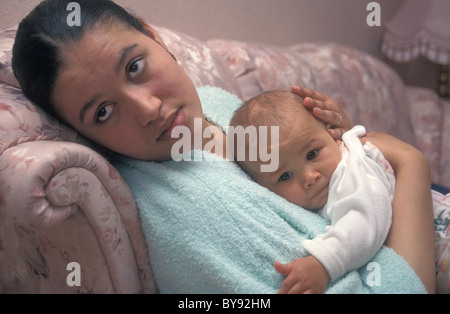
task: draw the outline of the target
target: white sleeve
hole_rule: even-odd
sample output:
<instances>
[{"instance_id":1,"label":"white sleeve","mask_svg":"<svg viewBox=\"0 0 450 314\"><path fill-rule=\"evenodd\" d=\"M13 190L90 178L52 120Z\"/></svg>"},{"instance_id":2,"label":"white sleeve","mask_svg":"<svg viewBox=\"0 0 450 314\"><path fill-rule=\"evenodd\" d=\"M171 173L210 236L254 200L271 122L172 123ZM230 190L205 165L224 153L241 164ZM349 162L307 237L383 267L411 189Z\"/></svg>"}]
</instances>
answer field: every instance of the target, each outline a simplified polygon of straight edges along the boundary
<instances>
[{"instance_id":1,"label":"white sleeve","mask_svg":"<svg viewBox=\"0 0 450 314\"><path fill-rule=\"evenodd\" d=\"M330 182L330 186L328 202L323 211L323 215L331 220L331 226L327 227L326 233L322 234L311 240L304 241L304 248L312 255L318 259L327 270L332 280L336 279L350 270L359 268L371 259L384 243L390 228L392 217L392 201L394 188L391 181L386 177L386 173L379 164L367 156L358 136L361 132L365 135L365 128L358 126L345 134L343 139L348 151L344 150L342 159Z\"/></svg>"}]
</instances>

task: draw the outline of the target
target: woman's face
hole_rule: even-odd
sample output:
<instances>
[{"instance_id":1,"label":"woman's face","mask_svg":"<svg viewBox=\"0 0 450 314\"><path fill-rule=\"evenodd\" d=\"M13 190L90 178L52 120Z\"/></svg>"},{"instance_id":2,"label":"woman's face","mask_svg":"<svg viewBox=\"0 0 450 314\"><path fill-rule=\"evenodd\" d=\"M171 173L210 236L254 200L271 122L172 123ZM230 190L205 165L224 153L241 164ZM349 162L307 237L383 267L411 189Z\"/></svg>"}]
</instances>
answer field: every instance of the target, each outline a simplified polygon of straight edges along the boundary
<instances>
[{"instance_id":1,"label":"woman's face","mask_svg":"<svg viewBox=\"0 0 450 314\"><path fill-rule=\"evenodd\" d=\"M56 110L62 119L88 138L108 149L133 158L158 161L170 159L171 146L179 139L171 139L171 131L175 126L182 125L189 127L192 132L194 118L203 116L200 101L195 88L186 74L167 51L162 47L163 43L156 33L152 32L154 39L132 29L120 26L95 26L92 31L87 32L78 43L63 48L62 53L63 64L56 81L52 100Z\"/></svg>"}]
</instances>

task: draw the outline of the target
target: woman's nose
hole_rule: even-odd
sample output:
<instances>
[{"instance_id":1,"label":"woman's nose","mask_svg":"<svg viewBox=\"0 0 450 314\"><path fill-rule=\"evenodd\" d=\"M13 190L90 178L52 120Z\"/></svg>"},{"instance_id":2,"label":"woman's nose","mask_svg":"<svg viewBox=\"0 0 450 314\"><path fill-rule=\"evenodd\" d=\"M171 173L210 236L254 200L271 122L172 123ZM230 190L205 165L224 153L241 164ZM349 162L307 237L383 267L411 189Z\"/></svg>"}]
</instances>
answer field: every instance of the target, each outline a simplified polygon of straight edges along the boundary
<instances>
[{"instance_id":1,"label":"woman's nose","mask_svg":"<svg viewBox=\"0 0 450 314\"><path fill-rule=\"evenodd\" d=\"M154 96L149 97L136 99L134 100L136 110L134 111L138 122L141 126L145 126L157 119L158 119L162 102L161 99Z\"/></svg>"}]
</instances>

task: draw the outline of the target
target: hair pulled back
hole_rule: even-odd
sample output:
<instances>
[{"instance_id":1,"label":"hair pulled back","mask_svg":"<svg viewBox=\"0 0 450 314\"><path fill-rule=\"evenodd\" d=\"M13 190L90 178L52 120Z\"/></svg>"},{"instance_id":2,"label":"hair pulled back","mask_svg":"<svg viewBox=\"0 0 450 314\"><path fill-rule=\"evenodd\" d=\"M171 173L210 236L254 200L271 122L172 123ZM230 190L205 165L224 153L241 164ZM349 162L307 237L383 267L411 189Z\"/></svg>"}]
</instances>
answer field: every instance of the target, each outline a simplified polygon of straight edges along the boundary
<instances>
[{"instance_id":1,"label":"hair pulled back","mask_svg":"<svg viewBox=\"0 0 450 314\"><path fill-rule=\"evenodd\" d=\"M84 34L100 22L105 24L112 23L121 23L142 33L147 34L146 30L141 21L111 0L77 0L80 10L80 26L74 25L70 27L67 18L71 11L69 4L75 1L65 0L45 0L32 10L19 24L13 48L12 68L25 96L38 106L50 114L57 116L55 106L51 100L53 89L62 65L61 50L64 46L78 42Z\"/></svg>"}]
</instances>

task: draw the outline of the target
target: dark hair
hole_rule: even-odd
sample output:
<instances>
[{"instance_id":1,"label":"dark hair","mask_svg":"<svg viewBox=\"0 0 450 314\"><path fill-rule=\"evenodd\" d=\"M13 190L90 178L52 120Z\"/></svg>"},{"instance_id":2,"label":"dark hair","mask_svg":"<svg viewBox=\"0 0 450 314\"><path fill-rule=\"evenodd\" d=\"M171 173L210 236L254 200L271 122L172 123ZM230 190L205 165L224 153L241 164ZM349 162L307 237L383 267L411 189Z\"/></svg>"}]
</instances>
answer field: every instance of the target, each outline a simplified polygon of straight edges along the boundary
<instances>
[{"instance_id":1,"label":"dark hair","mask_svg":"<svg viewBox=\"0 0 450 314\"><path fill-rule=\"evenodd\" d=\"M48 113L58 117L54 105L51 101L51 97L61 64L61 48L68 44L75 43L80 40L83 34L100 22L105 23L119 22L147 35L146 30L141 21L111 0L77 0L80 10L80 25L69 26L68 17L72 10L69 4L74 1L66 0L45 0L32 10L20 23L17 32L13 49L12 65L14 73L20 85L25 96Z\"/></svg>"}]
</instances>

